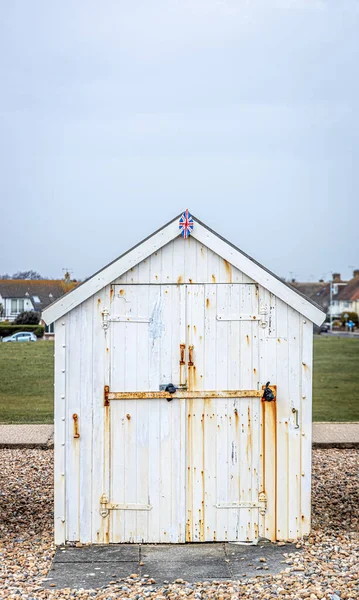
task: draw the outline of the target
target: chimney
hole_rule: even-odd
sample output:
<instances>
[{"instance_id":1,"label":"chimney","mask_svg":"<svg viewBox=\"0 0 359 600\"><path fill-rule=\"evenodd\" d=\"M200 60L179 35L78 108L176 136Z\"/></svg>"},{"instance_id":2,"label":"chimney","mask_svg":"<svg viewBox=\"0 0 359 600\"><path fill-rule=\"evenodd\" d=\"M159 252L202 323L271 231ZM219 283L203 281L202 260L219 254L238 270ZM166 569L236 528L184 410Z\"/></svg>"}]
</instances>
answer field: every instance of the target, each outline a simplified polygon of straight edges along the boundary
<instances>
[{"instance_id":1,"label":"chimney","mask_svg":"<svg viewBox=\"0 0 359 600\"><path fill-rule=\"evenodd\" d=\"M355 269L353 272L353 278L359 277L359 269Z\"/></svg>"},{"instance_id":2,"label":"chimney","mask_svg":"<svg viewBox=\"0 0 359 600\"><path fill-rule=\"evenodd\" d=\"M333 282L340 282L341 280L341 274L339 273L333 273L332 278Z\"/></svg>"}]
</instances>

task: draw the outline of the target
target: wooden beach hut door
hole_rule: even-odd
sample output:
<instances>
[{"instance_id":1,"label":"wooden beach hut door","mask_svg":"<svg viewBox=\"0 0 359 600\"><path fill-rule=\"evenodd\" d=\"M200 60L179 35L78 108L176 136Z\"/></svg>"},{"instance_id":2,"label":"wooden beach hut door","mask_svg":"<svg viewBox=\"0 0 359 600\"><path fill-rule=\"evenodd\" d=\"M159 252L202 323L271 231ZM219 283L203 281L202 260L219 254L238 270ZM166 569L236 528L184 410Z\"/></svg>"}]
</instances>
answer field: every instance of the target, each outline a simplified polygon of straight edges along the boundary
<instances>
[{"instance_id":1,"label":"wooden beach hut door","mask_svg":"<svg viewBox=\"0 0 359 600\"><path fill-rule=\"evenodd\" d=\"M110 314L110 371L108 448L109 456L108 496L104 500L102 507L108 527L109 542L150 542L251 541L258 537L259 512L265 507L261 493L261 397L226 397L225 390L258 390L258 299L256 286L249 284L187 285L113 285L114 292ZM169 402L162 388L170 382L179 388Z\"/></svg>"}]
</instances>

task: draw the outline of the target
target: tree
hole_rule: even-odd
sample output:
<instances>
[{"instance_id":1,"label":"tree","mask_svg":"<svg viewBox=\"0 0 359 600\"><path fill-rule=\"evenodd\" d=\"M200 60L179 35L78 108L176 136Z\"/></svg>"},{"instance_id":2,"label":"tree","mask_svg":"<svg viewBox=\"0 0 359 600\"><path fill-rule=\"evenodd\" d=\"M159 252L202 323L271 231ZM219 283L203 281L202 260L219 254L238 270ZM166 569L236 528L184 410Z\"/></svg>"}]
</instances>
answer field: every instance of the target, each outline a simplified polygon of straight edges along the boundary
<instances>
[{"instance_id":1,"label":"tree","mask_svg":"<svg viewBox=\"0 0 359 600\"><path fill-rule=\"evenodd\" d=\"M358 325L358 315L356 312L344 311L341 315L341 320L343 324L343 325L348 321L352 320L357 327Z\"/></svg>"},{"instance_id":2,"label":"tree","mask_svg":"<svg viewBox=\"0 0 359 600\"><path fill-rule=\"evenodd\" d=\"M19 271L14 274L13 274L12 278L15 279L22 279L39 280L44 279L41 275L41 274L33 270L30 270L26 271Z\"/></svg>"},{"instance_id":3,"label":"tree","mask_svg":"<svg viewBox=\"0 0 359 600\"><path fill-rule=\"evenodd\" d=\"M35 325L39 324L40 318L40 313L39 313L35 311L24 311L17 315L17 316L14 322L16 324L33 325L31 324Z\"/></svg>"}]
</instances>

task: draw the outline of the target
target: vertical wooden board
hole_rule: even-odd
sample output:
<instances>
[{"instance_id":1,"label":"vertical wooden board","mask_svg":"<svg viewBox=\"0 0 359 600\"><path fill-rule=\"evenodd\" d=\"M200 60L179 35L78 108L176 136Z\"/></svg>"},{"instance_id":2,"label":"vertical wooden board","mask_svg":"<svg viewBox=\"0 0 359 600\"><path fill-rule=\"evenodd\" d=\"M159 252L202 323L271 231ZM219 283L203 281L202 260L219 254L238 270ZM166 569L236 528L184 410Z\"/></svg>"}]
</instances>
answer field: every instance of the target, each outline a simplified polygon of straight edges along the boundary
<instances>
[{"instance_id":1,"label":"vertical wooden board","mask_svg":"<svg viewBox=\"0 0 359 600\"><path fill-rule=\"evenodd\" d=\"M241 439L239 426L240 402L236 399L227 401L228 411L228 445L227 449L228 457L228 501L237 502L241 499L240 490ZM228 367L228 389L240 389L240 321L233 320L227 323L228 335L227 363ZM241 540L241 535L242 509L235 509L227 509L228 527L228 535L230 540ZM241 286L229 284L228 289L229 294L227 310L227 314L235 316L240 314L241 311L240 306L241 302L240 295Z\"/></svg>"},{"instance_id":2,"label":"vertical wooden board","mask_svg":"<svg viewBox=\"0 0 359 600\"><path fill-rule=\"evenodd\" d=\"M137 480L137 497L136 501L141 504L148 504L149 488L149 439L150 435L149 424L149 412L151 408L151 402L144 400L138 400L136 403L136 441L137 451L136 470L134 474ZM148 368L149 360L148 323L138 323L136 326L136 344L137 353L136 376L136 390L149 390L149 372ZM149 513L146 511L137 511L136 516L136 538L137 542L142 543L148 539L149 531ZM148 316L149 312L149 291L148 286L136 285L137 311L138 315Z\"/></svg>"},{"instance_id":3,"label":"vertical wooden board","mask_svg":"<svg viewBox=\"0 0 359 600\"><path fill-rule=\"evenodd\" d=\"M55 496L54 515L55 541L56 545L64 544L66 540L66 492L65 479L66 457L65 451L66 435L66 316L65 316L55 322L55 377L54 432L54 492Z\"/></svg>"},{"instance_id":4,"label":"vertical wooden board","mask_svg":"<svg viewBox=\"0 0 359 600\"><path fill-rule=\"evenodd\" d=\"M196 273L197 281L202 284L207 282L207 274L208 264L207 266L208 258L208 248L202 244L196 244Z\"/></svg>"},{"instance_id":5,"label":"vertical wooden board","mask_svg":"<svg viewBox=\"0 0 359 600\"><path fill-rule=\"evenodd\" d=\"M205 466L204 461L205 425L205 401L198 397L191 402L192 411L191 418L191 437L188 441L191 446L191 462L189 463L191 476L191 484L189 492L191 496L192 534L192 541L204 541L205 537L204 520L204 514L205 510L204 499ZM193 367L189 367L193 372L191 388L195 390L202 390L204 382L204 372L205 368L204 357L205 348L204 339L204 314L205 294L203 285L192 285L188 296L190 303L188 309L189 319L189 333L188 344L193 346Z\"/></svg>"},{"instance_id":6,"label":"vertical wooden board","mask_svg":"<svg viewBox=\"0 0 359 600\"><path fill-rule=\"evenodd\" d=\"M84 543L90 543L92 540L92 499L92 444L93 410L92 406L93 392L92 352L93 344L93 332L92 328L93 322L93 306L92 297L81 305L80 341L81 345L80 350L80 410L78 424L79 422L80 445L80 540Z\"/></svg>"},{"instance_id":7,"label":"vertical wooden board","mask_svg":"<svg viewBox=\"0 0 359 600\"><path fill-rule=\"evenodd\" d=\"M110 307L110 288L108 285L92 297L93 310L93 352L92 359L93 381L93 428L92 475L93 479L92 490L92 542L97 543L107 543L106 532L106 520L100 514L100 498L103 493L109 494L109 473L105 473L105 427L109 428L108 415L104 406L104 384L109 385L109 375L107 370L106 353L106 348L109 347L108 337L102 326L102 310Z\"/></svg>"},{"instance_id":8,"label":"vertical wooden board","mask_svg":"<svg viewBox=\"0 0 359 600\"><path fill-rule=\"evenodd\" d=\"M161 271L159 279L159 283L164 284L168 284L173 282L173 259L174 247L173 243L169 243L161 248Z\"/></svg>"},{"instance_id":9,"label":"vertical wooden board","mask_svg":"<svg viewBox=\"0 0 359 600\"><path fill-rule=\"evenodd\" d=\"M110 402L110 472L111 476L109 501L115 500L119 503L125 503L126 492L125 481L125 429L126 417L125 402ZM110 360L111 375L110 380L112 390L125 390L126 356L126 322L112 322L110 327L111 331ZM131 303L131 292L129 297L127 293L131 286L114 286L115 293L111 305L111 312L112 316L126 315L126 306ZM110 532L110 543L116 543L125 542L125 519L122 511L111 511L109 517L111 523Z\"/></svg>"},{"instance_id":10,"label":"vertical wooden board","mask_svg":"<svg viewBox=\"0 0 359 600\"><path fill-rule=\"evenodd\" d=\"M184 247L183 245L184 241L180 236L171 242L173 245L173 263L172 267L173 283L182 284L185 282L185 260Z\"/></svg>"},{"instance_id":11,"label":"vertical wooden board","mask_svg":"<svg viewBox=\"0 0 359 600\"><path fill-rule=\"evenodd\" d=\"M217 489L217 502L222 503L227 503L228 487L228 479L229 475L228 470L228 408L226 399L221 399L217 404L216 416L217 420L217 448L216 467ZM228 333L229 325L228 321L216 321L216 389L223 390L228 389ZM229 301L229 286L217 285L217 294L216 301L217 305L216 314L226 314ZM217 540L228 540L228 511L219 509L217 512Z\"/></svg>"},{"instance_id":12,"label":"vertical wooden board","mask_svg":"<svg viewBox=\"0 0 359 600\"><path fill-rule=\"evenodd\" d=\"M205 444L204 448L205 482L205 537L206 541L216 541L218 536L217 525L217 511L213 509L217 501L217 474L216 470L217 458L217 399L208 399L205 403L204 409L205 419ZM216 284L210 284L205 286L204 314L204 343L205 347L204 358L204 389L211 390L217 389L216 376L216 327L217 323L216 318L217 311L216 302Z\"/></svg>"},{"instance_id":13,"label":"vertical wooden board","mask_svg":"<svg viewBox=\"0 0 359 600\"><path fill-rule=\"evenodd\" d=\"M276 344L277 348L277 395L277 539L283 540L288 538L288 512L289 508L288 503L289 499L288 482L288 477L290 465L288 461L289 411L289 374L288 351L288 306L277 298L276 301L277 323L277 340Z\"/></svg>"},{"instance_id":14,"label":"vertical wooden board","mask_svg":"<svg viewBox=\"0 0 359 600\"><path fill-rule=\"evenodd\" d=\"M150 283L162 283L162 252L163 251L159 250L154 253L149 257L150 263Z\"/></svg>"},{"instance_id":15,"label":"vertical wooden board","mask_svg":"<svg viewBox=\"0 0 359 600\"><path fill-rule=\"evenodd\" d=\"M211 284L217 283L219 280L219 263L220 259L219 255L213 252L212 250L208 249L207 254L207 282Z\"/></svg>"},{"instance_id":16,"label":"vertical wooden board","mask_svg":"<svg viewBox=\"0 0 359 600\"><path fill-rule=\"evenodd\" d=\"M159 508L161 517L160 520L160 541L168 542L170 537L170 533L172 510L172 478L177 471L176 466L172 463L173 453L173 444L176 443L176 437L172 429L173 409L173 402L167 402L165 399L160 406L160 441L161 441L159 461L160 467L160 485ZM173 323L172 313L173 307L170 286L161 286L161 297L162 305L161 318L164 324L164 331L160 338L161 349L160 352L160 384L164 385L172 382L172 341L175 345L177 340L173 340L174 329L178 332L178 324Z\"/></svg>"},{"instance_id":17,"label":"vertical wooden board","mask_svg":"<svg viewBox=\"0 0 359 600\"><path fill-rule=\"evenodd\" d=\"M185 543L186 513L185 477L186 465L185 461L186 447L186 400L179 400L171 405L172 415L171 413L172 442L172 461L171 484L171 502L172 506L171 517L171 521L169 525L169 542L174 543Z\"/></svg>"},{"instance_id":18,"label":"vertical wooden board","mask_svg":"<svg viewBox=\"0 0 359 600\"><path fill-rule=\"evenodd\" d=\"M184 265L185 271L185 283L197 283L197 261L196 250L198 242L193 238L190 237L185 240L182 239L184 250L185 261Z\"/></svg>"},{"instance_id":19,"label":"vertical wooden board","mask_svg":"<svg viewBox=\"0 0 359 600\"><path fill-rule=\"evenodd\" d=\"M302 395L301 402L301 417L300 421L301 425L301 535L308 535L311 527L311 475L312 453L312 373L313 351L313 324L307 319L301 316L301 342L302 348L301 391Z\"/></svg>"},{"instance_id":20,"label":"vertical wooden board","mask_svg":"<svg viewBox=\"0 0 359 600\"><path fill-rule=\"evenodd\" d=\"M298 312L288 306L288 352L289 384L288 395L290 415L289 417L288 438L288 517L288 535L289 539L297 539L300 535L300 490L301 486L300 463L300 448L301 444L300 435L300 428L296 424L296 414L291 409L300 410L301 401L300 396L301 370L300 334L300 316Z\"/></svg>"},{"instance_id":21,"label":"vertical wooden board","mask_svg":"<svg viewBox=\"0 0 359 600\"><path fill-rule=\"evenodd\" d=\"M137 283L148 283L150 279L150 257L149 257L138 264L138 278Z\"/></svg>"},{"instance_id":22,"label":"vertical wooden board","mask_svg":"<svg viewBox=\"0 0 359 600\"><path fill-rule=\"evenodd\" d=\"M66 428L68 433L66 443L66 484L67 540L70 541L78 541L80 537L79 519L80 501L80 438L74 438L73 414L80 415L80 390L81 384L80 379L81 375L80 370L81 344L81 318L82 304L69 313L68 318L68 330L66 352L67 375L66 380L67 414L66 419L67 424Z\"/></svg>"}]
</instances>

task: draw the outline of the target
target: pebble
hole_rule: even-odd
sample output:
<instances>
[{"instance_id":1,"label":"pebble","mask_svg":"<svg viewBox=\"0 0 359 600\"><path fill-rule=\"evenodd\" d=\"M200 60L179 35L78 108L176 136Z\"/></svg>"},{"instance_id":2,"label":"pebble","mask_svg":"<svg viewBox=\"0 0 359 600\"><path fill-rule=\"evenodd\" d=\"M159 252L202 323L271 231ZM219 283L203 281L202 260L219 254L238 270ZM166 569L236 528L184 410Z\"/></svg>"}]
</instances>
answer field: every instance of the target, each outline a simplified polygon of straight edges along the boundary
<instances>
[{"instance_id":1,"label":"pebble","mask_svg":"<svg viewBox=\"0 0 359 600\"><path fill-rule=\"evenodd\" d=\"M1 449L0 484L0 598L15 600L85 600L91 597L95 600L184 600L246 600L250 599L271 600L282 598L286 600L359 600L359 449L313 449L313 494L312 533L295 545L303 550L292 555L286 542L279 542L277 546L283 546L283 571L276 575L269 574L265 555L256 560L261 574L247 579L244 572L239 581L207 581L188 584L180 578L175 582L156 583L148 574L141 576L135 573L126 579L116 580L100 589L58 589L54 582L49 583L50 589L44 589L41 585L47 575L55 550L53 542L53 452L49 450ZM79 542L75 546L84 545Z\"/></svg>"}]
</instances>

